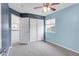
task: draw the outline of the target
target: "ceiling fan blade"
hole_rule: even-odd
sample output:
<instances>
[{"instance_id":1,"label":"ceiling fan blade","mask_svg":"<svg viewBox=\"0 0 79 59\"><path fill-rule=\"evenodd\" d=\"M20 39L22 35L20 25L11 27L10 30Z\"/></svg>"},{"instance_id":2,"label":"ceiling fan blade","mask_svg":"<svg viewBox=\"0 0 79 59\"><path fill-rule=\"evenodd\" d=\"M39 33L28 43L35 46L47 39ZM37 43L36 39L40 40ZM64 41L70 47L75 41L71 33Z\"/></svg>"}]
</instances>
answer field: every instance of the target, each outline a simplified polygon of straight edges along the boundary
<instances>
[{"instance_id":1,"label":"ceiling fan blade","mask_svg":"<svg viewBox=\"0 0 79 59\"><path fill-rule=\"evenodd\" d=\"M50 4L48 3L43 3L43 6L48 6Z\"/></svg>"},{"instance_id":2,"label":"ceiling fan blade","mask_svg":"<svg viewBox=\"0 0 79 59\"><path fill-rule=\"evenodd\" d=\"M55 8L51 8L52 12L53 11L57 10Z\"/></svg>"},{"instance_id":3,"label":"ceiling fan blade","mask_svg":"<svg viewBox=\"0 0 79 59\"><path fill-rule=\"evenodd\" d=\"M34 7L34 9L42 8L44 6L40 6L38 7Z\"/></svg>"},{"instance_id":4,"label":"ceiling fan blade","mask_svg":"<svg viewBox=\"0 0 79 59\"><path fill-rule=\"evenodd\" d=\"M51 3L52 7L53 5L57 5L61 3Z\"/></svg>"}]
</instances>

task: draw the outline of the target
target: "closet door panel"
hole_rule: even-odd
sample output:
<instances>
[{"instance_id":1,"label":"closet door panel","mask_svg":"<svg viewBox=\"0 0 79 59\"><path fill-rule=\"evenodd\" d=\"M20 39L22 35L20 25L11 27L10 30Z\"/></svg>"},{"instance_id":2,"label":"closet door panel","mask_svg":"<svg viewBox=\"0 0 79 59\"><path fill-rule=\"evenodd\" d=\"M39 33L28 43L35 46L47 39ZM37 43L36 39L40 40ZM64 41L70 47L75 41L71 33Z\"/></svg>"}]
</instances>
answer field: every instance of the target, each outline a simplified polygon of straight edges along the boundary
<instances>
[{"instance_id":1,"label":"closet door panel","mask_svg":"<svg viewBox=\"0 0 79 59\"><path fill-rule=\"evenodd\" d=\"M36 29L37 30L36 28L37 24L37 19L34 19L30 18L30 42L38 40L37 39Z\"/></svg>"},{"instance_id":2,"label":"closet door panel","mask_svg":"<svg viewBox=\"0 0 79 59\"><path fill-rule=\"evenodd\" d=\"M39 19L38 22L38 27L37 25L38 31L37 29L38 33L38 40L44 40L44 20Z\"/></svg>"},{"instance_id":3,"label":"closet door panel","mask_svg":"<svg viewBox=\"0 0 79 59\"><path fill-rule=\"evenodd\" d=\"M20 17L17 16L13 14L11 14L11 45L12 47L15 43L19 42L19 31L20 33L19 29L19 25Z\"/></svg>"},{"instance_id":4,"label":"closet door panel","mask_svg":"<svg viewBox=\"0 0 79 59\"><path fill-rule=\"evenodd\" d=\"M29 41L29 18L21 18L20 23L20 42L23 43L28 43Z\"/></svg>"}]
</instances>

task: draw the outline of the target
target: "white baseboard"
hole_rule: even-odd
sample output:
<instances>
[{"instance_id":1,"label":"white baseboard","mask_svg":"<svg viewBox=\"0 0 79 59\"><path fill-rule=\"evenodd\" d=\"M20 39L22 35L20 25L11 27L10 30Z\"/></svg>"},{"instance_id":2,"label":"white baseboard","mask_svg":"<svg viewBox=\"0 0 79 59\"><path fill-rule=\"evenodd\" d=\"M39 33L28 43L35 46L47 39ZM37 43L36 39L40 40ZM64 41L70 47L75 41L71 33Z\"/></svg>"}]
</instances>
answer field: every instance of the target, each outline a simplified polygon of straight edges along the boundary
<instances>
[{"instance_id":1,"label":"white baseboard","mask_svg":"<svg viewBox=\"0 0 79 59\"><path fill-rule=\"evenodd\" d=\"M45 40L45 41L50 43L53 44L54 44L65 49L73 52L79 54L79 51L74 50L66 47L57 43L48 41L49 40Z\"/></svg>"},{"instance_id":2,"label":"white baseboard","mask_svg":"<svg viewBox=\"0 0 79 59\"><path fill-rule=\"evenodd\" d=\"M0 54L1 57L3 55L1 54Z\"/></svg>"},{"instance_id":3,"label":"white baseboard","mask_svg":"<svg viewBox=\"0 0 79 59\"><path fill-rule=\"evenodd\" d=\"M9 56L10 51L12 47L13 46L10 46L7 52L7 56Z\"/></svg>"},{"instance_id":4,"label":"white baseboard","mask_svg":"<svg viewBox=\"0 0 79 59\"><path fill-rule=\"evenodd\" d=\"M43 40L38 40L36 41L32 41L28 43L30 43L34 42L45 41Z\"/></svg>"}]
</instances>

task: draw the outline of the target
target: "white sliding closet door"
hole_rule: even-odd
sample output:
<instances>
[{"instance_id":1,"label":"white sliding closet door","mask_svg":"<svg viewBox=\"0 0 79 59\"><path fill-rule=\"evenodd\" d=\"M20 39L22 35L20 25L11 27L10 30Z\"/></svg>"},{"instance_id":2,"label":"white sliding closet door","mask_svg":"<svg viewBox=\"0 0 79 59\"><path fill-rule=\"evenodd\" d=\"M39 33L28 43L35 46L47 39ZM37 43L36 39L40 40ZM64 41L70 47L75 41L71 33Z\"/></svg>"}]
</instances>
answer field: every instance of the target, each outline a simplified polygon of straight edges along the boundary
<instances>
[{"instance_id":1,"label":"white sliding closet door","mask_svg":"<svg viewBox=\"0 0 79 59\"><path fill-rule=\"evenodd\" d=\"M12 45L19 42L19 31L20 33L19 29L19 25L20 17L17 16L13 14L11 14L11 45L14 46Z\"/></svg>"},{"instance_id":2,"label":"white sliding closet door","mask_svg":"<svg viewBox=\"0 0 79 59\"><path fill-rule=\"evenodd\" d=\"M38 23L37 27L38 31L37 29L38 33L37 31L38 35L38 40L44 40L44 20L42 20L38 19L38 21L37 25Z\"/></svg>"},{"instance_id":3,"label":"white sliding closet door","mask_svg":"<svg viewBox=\"0 0 79 59\"><path fill-rule=\"evenodd\" d=\"M29 41L29 18L21 18L20 21L20 42L23 43L28 43Z\"/></svg>"},{"instance_id":4,"label":"white sliding closet door","mask_svg":"<svg viewBox=\"0 0 79 59\"><path fill-rule=\"evenodd\" d=\"M0 4L0 50L2 45L1 36L1 2Z\"/></svg>"},{"instance_id":5,"label":"white sliding closet door","mask_svg":"<svg viewBox=\"0 0 79 59\"><path fill-rule=\"evenodd\" d=\"M44 20L38 19L34 19L30 18L30 42L35 41L45 40L44 39Z\"/></svg>"},{"instance_id":6,"label":"white sliding closet door","mask_svg":"<svg viewBox=\"0 0 79 59\"><path fill-rule=\"evenodd\" d=\"M38 40L37 39L37 19L34 19L30 18L30 42Z\"/></svg>"}]
</instances>

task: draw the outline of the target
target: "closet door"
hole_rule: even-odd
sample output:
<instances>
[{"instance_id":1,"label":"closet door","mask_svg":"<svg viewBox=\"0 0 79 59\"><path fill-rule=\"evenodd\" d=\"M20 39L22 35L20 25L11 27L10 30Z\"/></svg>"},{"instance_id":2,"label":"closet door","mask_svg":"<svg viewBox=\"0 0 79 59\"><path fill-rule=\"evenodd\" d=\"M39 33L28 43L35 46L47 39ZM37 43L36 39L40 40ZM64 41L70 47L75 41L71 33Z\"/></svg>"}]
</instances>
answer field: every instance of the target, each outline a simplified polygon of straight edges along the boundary
<instances>
[{"instance_id":1,"label":"closet door","mask_svg":"<svg viewBox=\"0 0 79 59\"><path fill-rule=\"evenodd\" d=\"M37 19L34 19L30 18L30 42L35 41L37 41L37 26L36 28L37 24Z\"/></svg>"},{"instance_id":2,"label":"closet door","mask_svg":"<svg viewBox=\"0 0 79 59\"><path fill-rule=\"evenodd\" d=\"M37 25L38 23L37 27L38 31L37 29L38 33L37 31L38 35L37 33L38 37L38 40L44 40L44 20L38 19Z\"/></svg>"},{"instance_id":3,"label":"closet door","mask_svg":"<svg viewBox=\"0 0 79 59\"><path fill-rule=\"evenodd\" d=\"M14 44L19 42L19 34L20 30L19 26L20 22L19 24L20 19L21 18L13 14L11 14L11 43L12 47Z\"/></svg>"},{"instance_id":4,"label":"closet door","mask_svg":"<svg viewBox=\"0 0 79 59\"><path fill-rule=\"evenodd\" d=\"M20 42L23 43L28 43L29 41L29 18L21 18L20 21Z\"/></svg>"}]
</instances>

